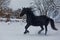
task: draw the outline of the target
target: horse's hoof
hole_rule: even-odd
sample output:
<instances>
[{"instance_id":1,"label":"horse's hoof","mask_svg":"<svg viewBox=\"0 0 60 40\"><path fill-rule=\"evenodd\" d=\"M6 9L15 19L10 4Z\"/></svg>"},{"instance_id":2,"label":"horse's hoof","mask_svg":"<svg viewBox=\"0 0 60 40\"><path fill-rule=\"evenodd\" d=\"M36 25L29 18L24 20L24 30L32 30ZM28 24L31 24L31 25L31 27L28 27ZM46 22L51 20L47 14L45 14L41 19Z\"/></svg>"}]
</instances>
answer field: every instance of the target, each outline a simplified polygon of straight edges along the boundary
<instances>
[{"instance_id":1,"label":"horse's hoof","mask_svg":"<svg viewBox=\"0 0 60 40\"><path fill-rule=\"evenodd\" d=\"M41 34L41 31L39 31L38 34Z\"/></svg>"},{"instance_id":2,"label":"horse's hoof","mask_svg":"<svg viewBox=\"0 0 60 40\"><path fill-rule=\"evenodd\" d=\"M29 33L29 31L25 31L24 34Z\"/></svg>"},{"instance_id":3,"label":"horse's hoof","mask_svg":"<svg viewBox=\"0 0 60 40\"><path fill-rule=\"evenodd\" d=\"M47 33L44 34L47 35Z\"/></svg>"},{"instance_id":4,"label":"horse's hoof","mask_svg":"<svg viewBox=\"0 0 60 40\"><path fill-rule=\"evenodd\" d=\"M40 32L37 33L40 34Z\"/></svg>"}]
</instances>

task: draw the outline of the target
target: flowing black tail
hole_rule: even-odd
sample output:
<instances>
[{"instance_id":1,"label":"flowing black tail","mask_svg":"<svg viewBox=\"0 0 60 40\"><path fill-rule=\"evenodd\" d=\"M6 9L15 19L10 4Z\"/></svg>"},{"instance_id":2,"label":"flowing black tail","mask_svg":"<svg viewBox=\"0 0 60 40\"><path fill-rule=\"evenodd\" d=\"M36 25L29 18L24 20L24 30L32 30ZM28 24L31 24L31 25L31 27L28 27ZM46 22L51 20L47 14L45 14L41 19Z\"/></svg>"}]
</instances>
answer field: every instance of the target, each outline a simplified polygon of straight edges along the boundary
<instances>
[{"instance_id":1,"label":"flowing black tail","mask_svg":"<svg viewBox=\"0 0 60 40\"><path fill-rule=\"evenodd\" d=\"M59 29L55 28L54 20L52 19L50 19L51 28L54 30L58 30Z\"/></svg>"}]
</instances>

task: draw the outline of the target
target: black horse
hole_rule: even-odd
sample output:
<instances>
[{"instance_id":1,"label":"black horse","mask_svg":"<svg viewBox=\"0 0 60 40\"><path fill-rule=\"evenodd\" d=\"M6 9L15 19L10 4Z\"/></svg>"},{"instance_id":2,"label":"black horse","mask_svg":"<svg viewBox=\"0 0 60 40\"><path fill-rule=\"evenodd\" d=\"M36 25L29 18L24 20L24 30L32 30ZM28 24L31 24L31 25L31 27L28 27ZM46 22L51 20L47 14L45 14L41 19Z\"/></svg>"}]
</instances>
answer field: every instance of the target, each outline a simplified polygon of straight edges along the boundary
<instances>
[{"instance_id":1,"label":"black horse","mask_svg":"<svg viewBox=\"0 0 60 40\"><path fill-rule=\"evenodd\" d=\"M39 16L35 16L33 13L32 9L30 8L23 8L22 12L21 12L20 16L23 16L25 13L27 17L26 19L27 25L25 26L25 30L24 34L28 33L30 32L26 29L28 29L30 25L36 26L40 26L41 28L41 29L38 33L38 34L42 33L40 32L44 30L43 26L45 26L45 36L47 33L47 27L49 23L50 22L52 29L57 30L55 27L54 20L44 15Z\"/></svg>"}]
</instances>

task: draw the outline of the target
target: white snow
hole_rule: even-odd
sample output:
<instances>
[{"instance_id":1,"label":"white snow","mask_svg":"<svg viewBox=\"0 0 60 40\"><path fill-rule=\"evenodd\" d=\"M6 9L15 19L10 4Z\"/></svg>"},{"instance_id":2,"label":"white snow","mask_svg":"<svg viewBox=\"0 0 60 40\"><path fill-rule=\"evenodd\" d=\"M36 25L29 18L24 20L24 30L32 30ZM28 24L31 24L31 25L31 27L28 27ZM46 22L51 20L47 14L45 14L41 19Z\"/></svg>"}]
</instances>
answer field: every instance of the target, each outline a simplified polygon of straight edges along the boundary
<instances>
[{"instance_id":1,"label":"white snow","mask_svg":"<svg viewBox=\"0 0 60 40\"><path fill-rule=\"evenodd\" d=\"M27 24L21 21L23 20L18 21L20 22L9 22L9 24L4 22L0 22L0 40L60 40L60 23L55 23L56 27L57 29L58 27L58 31L55 31L51 29L50 25L48 25L48 32L46 36L44 35L44 31L40 34L38 34L38 32L40 29L40 27L36 27L30 26L30 28L28 29L30 32L30 33L25 35L23 34L25 25Z\"/></svg>"}]
</instances>

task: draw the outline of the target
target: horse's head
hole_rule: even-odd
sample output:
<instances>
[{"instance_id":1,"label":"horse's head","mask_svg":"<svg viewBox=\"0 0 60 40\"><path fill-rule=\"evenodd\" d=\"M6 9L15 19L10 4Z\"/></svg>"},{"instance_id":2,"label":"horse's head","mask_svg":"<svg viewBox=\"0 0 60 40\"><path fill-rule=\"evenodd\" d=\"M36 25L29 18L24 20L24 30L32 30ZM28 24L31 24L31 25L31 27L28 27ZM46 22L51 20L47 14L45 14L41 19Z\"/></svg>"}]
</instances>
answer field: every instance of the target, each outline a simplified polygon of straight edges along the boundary
<instances>
[{"instance_id":1,"label":"horse's head","mask_svg":"<svg viewBox=\"0 0 60 40\"><path fill-rule=\"evenodd\" d=\"M29 13L31 10L31 8L23 8L21 13L20 16L24 16L22 15Z\"/></svg>"}]
</instances>

